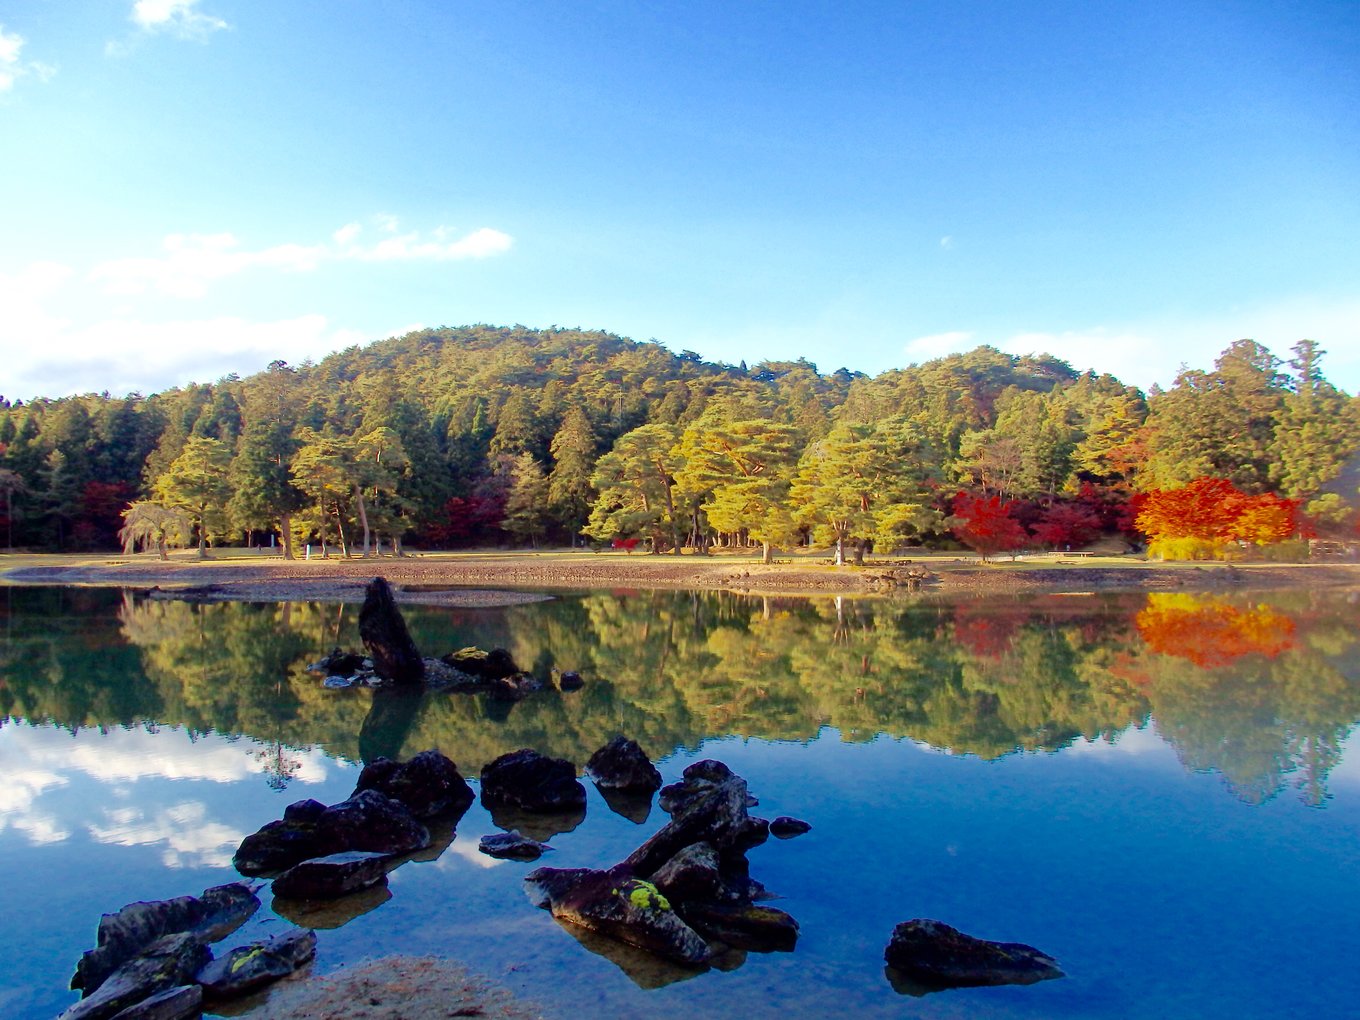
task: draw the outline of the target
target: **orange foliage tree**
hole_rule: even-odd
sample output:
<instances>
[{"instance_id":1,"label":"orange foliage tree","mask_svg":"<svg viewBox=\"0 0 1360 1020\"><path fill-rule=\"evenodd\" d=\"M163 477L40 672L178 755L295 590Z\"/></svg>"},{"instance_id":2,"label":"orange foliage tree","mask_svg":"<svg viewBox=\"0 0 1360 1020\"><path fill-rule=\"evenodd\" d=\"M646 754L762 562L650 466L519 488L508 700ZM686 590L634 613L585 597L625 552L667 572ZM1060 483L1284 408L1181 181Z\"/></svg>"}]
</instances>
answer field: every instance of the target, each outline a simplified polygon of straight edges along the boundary
<instances>
[{"instance_id":1,"label":"orange foliage tree","mask_svg":"<svg viewBox=\"0 0 1360 1020\"><path fill-rule=\"evenodd\" d=\"M1250 497L1225 479L1202 477L1180 488L1152 490L1144 495L1135 524L1149 538L1149 553L1168 559L1192 559L1219 558L1232 543L1266 545L1289 538L1300 531L1299 501L1282 498L1270 493Z\"/></svg>"}]
</instances>

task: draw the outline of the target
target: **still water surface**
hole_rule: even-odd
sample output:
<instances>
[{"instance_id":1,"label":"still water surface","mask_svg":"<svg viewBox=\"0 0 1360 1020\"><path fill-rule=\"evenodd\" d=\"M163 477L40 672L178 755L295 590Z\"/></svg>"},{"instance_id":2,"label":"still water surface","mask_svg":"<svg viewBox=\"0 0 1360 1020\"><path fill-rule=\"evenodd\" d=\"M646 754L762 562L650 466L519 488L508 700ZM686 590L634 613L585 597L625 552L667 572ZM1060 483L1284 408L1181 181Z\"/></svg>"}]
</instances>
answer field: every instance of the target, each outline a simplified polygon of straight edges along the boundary
<instances>
[{"instance_id":1,"label":"still water surface","mask_svg":"<svg viewBox=\"0 0 1360 1020\"><path fill-rule=\"evenodd\" d=\"M589 594L505 609L409 609L414 638L428 652L501 644L534 673L577 668L588 680L584 691L544 693L514 706L449 693L396 702L366 690L325 690L303 667L333 646L358 647L355 606L154 603L111 590L0 588L0 872L5 904L0 931L0 1016L52 1016L76 1000L64 987L101 914L131 901L194 893L237 877L229 861L239 841L298 799L344 800L363 758L440 747L471 778L496 754L526 746L580 763L617 732L637 738L672 782L692 760L719 757L748 779L764 817L790 813L814 824L807 836L754 849L751 869L803 925L795 953L750 956L732 972L673 971L604 942L585 943L526 901L519 884L528 867L479 855L477 837L498 830L478 804L427 853L392 873L390 891L349 904L346 915L291 919L320 927L319 972L394 952L453 956L563 1016L1265 1017L1355 1015L1360 1006L1355 920L1360 903L1360 592L1210 597L1166 594L887 603L643 592ZM881 954L894 923L931 916L982 937L1031 943L1058 958L1069 977L1032 986L899 996L884 977ZM552 835L554 866L608 867L666 820L660 812L617 814L590 786L587 815L573 830ZM267 905L228 945L284 927Z\"/></svg>"}]
</instances>

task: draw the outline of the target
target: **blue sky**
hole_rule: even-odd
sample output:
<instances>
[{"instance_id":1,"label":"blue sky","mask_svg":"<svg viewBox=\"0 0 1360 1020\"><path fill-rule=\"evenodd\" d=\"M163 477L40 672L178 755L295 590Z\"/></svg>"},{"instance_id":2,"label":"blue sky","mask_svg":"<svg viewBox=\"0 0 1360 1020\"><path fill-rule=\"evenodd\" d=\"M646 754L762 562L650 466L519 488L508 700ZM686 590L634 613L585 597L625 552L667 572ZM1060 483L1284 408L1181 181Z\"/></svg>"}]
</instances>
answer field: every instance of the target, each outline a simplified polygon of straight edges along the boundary
<instances>
[{"instance_id":1,"label":"blue sky","mask_svg":"<svg viewBox=\"0 0 1360 1020\"><path fill-rule=\"evenodd\" d=\"M732 362L792 358L874 373L987 342L1018 354L1043 350L1141 385L1170 384L1181 364L1206 368L1233 339L1253 336L1283 357L1302 336L1322 344L1328 377L1354 394L1360 379L1360 3L1167 2L627 3L401 0L7 0L0 12L0 389L10 399L84 391L145 392L301 359L419 327L481 323L595 327Z\"/></svg>"}]
</instances>

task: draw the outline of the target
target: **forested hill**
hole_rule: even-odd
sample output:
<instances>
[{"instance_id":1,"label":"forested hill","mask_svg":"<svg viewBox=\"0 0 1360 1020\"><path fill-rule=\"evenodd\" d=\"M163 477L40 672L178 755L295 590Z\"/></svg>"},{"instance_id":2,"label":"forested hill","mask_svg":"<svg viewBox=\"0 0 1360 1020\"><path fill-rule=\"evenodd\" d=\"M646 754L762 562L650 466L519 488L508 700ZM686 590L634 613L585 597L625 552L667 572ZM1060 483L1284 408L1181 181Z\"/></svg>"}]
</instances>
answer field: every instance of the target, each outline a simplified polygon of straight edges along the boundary
<instances>
[{"instance_id":1,"label":"forested hill","mask_svg":"<svg viewBox=\"0 0 1360 1020\"><path fill-rule=\"evenodd\" d=\"M1323 519L1347 525L1355 493L1326 495L1327 486L1360 443L1360 403L1326 383L1317 345L1301 341L1287 366L1251 340L1234 342L1211 370L1185 371L1170 390L1148 396L1108 375L1080 374L1048 355L1017 357L986 347L869 378L843 369L824 374L805 360L732 366L602 332L473 326L418 331L293 367L277 361L262 373L143 396L92 395L11 405L0 397L0 537L11 546L54 549L115 548L130 503L137 537L149 543L258 541L265 534L347 544L385 537L433 545L644 538L657 548L741 539L770 543L931 541L949 533L960 490L975 500L1016 501L1007 512L1034 541L1076 540L1126 523L1130 493L1208 476L1228 480L1240 491L1309 500Z\"/></svg>"}]
</instances>

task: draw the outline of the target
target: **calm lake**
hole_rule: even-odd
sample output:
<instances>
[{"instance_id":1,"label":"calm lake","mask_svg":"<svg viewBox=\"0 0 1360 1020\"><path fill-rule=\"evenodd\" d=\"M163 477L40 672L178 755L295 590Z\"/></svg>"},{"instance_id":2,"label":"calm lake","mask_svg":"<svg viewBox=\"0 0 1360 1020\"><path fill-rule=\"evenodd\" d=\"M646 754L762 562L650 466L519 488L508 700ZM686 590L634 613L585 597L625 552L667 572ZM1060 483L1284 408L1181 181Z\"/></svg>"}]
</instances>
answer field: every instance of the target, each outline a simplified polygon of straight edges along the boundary
<instances>
[{"instance_id":1,"label":"calm lake","mask_svg":"<svg viewBox=\"0 0 1360 1020\"><path fill-rule=\"evenodd\" d=\"M1360 737L1360 591L1210 596L1156 594L887 602L636 591L585 594L501 609L407 608L416 643L436 655L468 645L503 646L536 675L575 668L587 679L580 692L548 690L514 706L460 694L430 694L395 707L369 689L327 690L304 667L335 646L358 648L357 607L307 603L195 605L144 600L112 589L0 587L0 872L5 904L0 932L0 1016L54 1016L77 999L66 985L103 912L235 880L230 858L243 837L305 797L331 803L347 798L364 757L441 748L473 782L486 760L524 746L580 764L618 732L638 740L671 783L691 761L718 757L747 779L764 818L788 813L814 825L810 834L753 849L752 870L803 927L794 953L750 954L732 971L674 970L600 940L584 942L525 899L520 882L531 866L480 855L478 837L498 830L479 803L424 854L391 873L390 890L298 922L319 926L318 972L393 953L447 955L541 1003L551 1016L674 1017L1339 1017L1360 1011ZM979 937L1029 943L1058 958L1068 977L1035 985L902 996L886 980L881 955L896 922L931 916ZM551 834L554 867L608 867L666 821L661 811L616 813L590 783L587 815L570 831ZM284 928L264 886L265 908L221 948Z\"/></svg>"}]
</instances>

